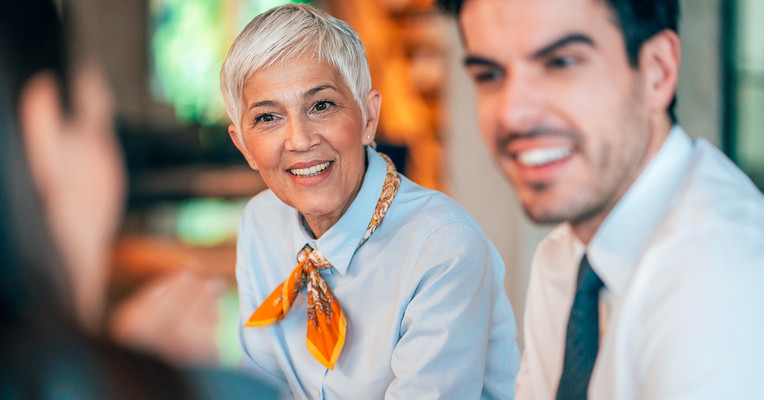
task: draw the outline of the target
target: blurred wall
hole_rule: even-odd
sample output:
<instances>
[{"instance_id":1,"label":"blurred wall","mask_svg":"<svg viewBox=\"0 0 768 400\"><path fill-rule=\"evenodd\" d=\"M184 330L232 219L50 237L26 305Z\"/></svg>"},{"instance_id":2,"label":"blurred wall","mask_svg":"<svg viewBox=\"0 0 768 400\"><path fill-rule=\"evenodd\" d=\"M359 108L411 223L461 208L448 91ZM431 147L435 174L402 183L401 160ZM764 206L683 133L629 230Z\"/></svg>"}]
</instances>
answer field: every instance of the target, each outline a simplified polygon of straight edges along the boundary
<instances>
[{"instance_id":1,"label":"blurred wall","mask_svg":"<svg viewBox=\"0 0 768 400\"><path fill-rule=\"evenodd\" d=\"M723 120L723 91L722 69L723 55L721 54L722 18L721 11L724 0L681 0L680 34L682 50L682 61L678 91L677 115L680 123L690 136L706 138L718 147L722 146Z\"/></svg>"},{"instance_id":2,"label":"blurred wall","mask_svg":"<svg viewBox=\"0 0 768 400\"><path fill-rule=\"evenodd\" d=\"M148 0L73 0L69 3L73 26L73 34L80 49L86 56L98 59L104 68L114 91L116 99L116 114L122 120L141 125L151 125L157 127L169 127L176 126L174 112L170 107L152 99L148 82L149 74L147 26Z\"/></svg>"}]
</instances>

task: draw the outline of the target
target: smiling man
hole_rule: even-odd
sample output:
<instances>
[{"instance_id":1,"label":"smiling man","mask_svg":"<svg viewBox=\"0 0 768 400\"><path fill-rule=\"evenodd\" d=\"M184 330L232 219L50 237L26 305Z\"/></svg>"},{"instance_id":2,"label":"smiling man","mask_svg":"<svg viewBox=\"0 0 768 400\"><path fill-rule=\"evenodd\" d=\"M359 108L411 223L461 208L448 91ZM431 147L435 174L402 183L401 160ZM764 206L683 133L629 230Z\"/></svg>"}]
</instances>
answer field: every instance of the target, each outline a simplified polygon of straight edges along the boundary
<instances>
[{"instance_id":1,"label":"smiling man","mask_svg":"<svg viewBox=\"0 0 768 400\"><path fill-rule=\"evenodd\" d=\"M527 215L537 223L560 223L538 247L533 263L524 322L526 345L516 387L518 399L579 399L762 398L763 360L763 195L718 149L703 140L691 141L674 116L675 91L680 70L680 43L677 32L678 1L624 0L438 0L439 6L457 16L466 52L465 64L476 88L480 130L497 163L517 191Z\"/></svg>"}]
</instances>

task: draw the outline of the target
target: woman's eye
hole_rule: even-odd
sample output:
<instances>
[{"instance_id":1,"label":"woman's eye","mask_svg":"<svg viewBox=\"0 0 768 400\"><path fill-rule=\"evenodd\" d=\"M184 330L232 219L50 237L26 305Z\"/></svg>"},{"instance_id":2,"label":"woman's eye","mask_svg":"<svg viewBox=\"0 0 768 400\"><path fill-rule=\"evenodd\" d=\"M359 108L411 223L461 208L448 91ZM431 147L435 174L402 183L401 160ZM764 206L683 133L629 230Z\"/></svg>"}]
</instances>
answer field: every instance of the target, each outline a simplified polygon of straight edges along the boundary
<instances>
[{"instance_id":1,"label":"woman's eye","mask_svg":"<svg viewBox=\"0 0 768 400\"><path fill-rule=\"evenodd\" d=\"M332 107L333 103L329 101L320 101L316 103L315 103L313 107L314 112L315 111L322 111L328 109L331 105Z\"/></svg>"},{"instance_id":2,"label":"woman's eye","mask_svg":"<svg viewBox=\"0 0 768 400\"><path fill-rule=\"evenodd\" d=\"M262 114L258 116L257 116L255 120L257 123L260 122L270 122L274 121L276 117L272 114Z\"/></svg>"}]
</instances>

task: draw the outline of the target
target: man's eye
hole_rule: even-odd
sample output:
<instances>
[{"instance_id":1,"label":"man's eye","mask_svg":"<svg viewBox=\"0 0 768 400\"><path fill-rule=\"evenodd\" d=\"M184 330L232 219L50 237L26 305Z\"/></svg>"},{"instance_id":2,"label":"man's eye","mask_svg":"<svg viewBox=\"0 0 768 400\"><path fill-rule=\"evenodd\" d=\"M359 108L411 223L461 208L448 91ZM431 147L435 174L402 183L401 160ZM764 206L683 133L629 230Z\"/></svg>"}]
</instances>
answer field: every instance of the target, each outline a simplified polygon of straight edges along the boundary
<instances>
[{"instance_id":1,"label":"man's eye","mask_svg":"<svg viewBox=\"0 0 768 400\"><path fill-rule=\"evenodd\" d=\"M502 72L496 69L490 69L488 70L484 70L476 72L473 76L475 83L479 84L488 83L500 80L503 76Z\"/></svg>"},{"instance_id":2,"label":"man's eye","mask_svg":"<svg viewBox=\"0 0 768 400\"><path fill-rule=\"evenodd\" d=\"M578 61L577 57L573 56L556 56L558 57L553 57L547 60L546 66L551 69L564 69L577 65Z\"/></svg>"}]
</instances>

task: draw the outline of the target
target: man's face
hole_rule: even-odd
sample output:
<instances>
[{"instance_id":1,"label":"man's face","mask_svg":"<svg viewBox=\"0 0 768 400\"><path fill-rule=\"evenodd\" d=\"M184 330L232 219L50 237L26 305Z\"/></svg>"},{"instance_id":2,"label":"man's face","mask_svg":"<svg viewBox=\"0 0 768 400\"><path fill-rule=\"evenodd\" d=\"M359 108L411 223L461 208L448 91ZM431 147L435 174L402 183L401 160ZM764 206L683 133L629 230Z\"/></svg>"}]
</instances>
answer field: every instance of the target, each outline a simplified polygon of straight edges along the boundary
<instances>
[{"instance_id":1,"label":"man's face","mask_svg":"<svg viewBox=\"0 0 768 400\"><path fill-rule=\"evenodd\" d=\"M477 90L477 104L482 134L500 167L515 187L530 218L539 223L570 222L576 230L585 225L596 228L632 183L650 157L649 112L644 100L642 75L629 65L622 34L605 5L597 0L468 0L463 8L459 20L467 51L466 65Z\"/></svg>"}]
</instances>

